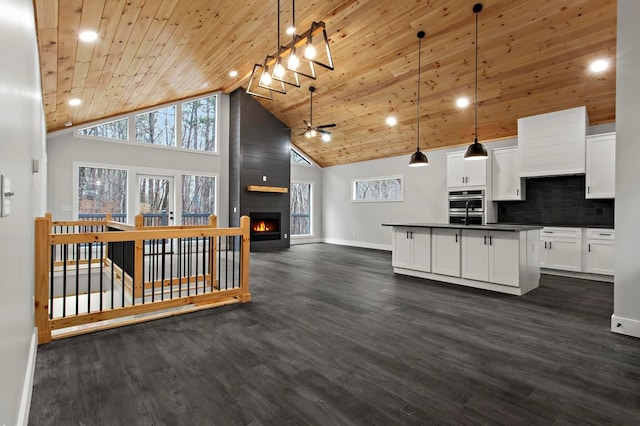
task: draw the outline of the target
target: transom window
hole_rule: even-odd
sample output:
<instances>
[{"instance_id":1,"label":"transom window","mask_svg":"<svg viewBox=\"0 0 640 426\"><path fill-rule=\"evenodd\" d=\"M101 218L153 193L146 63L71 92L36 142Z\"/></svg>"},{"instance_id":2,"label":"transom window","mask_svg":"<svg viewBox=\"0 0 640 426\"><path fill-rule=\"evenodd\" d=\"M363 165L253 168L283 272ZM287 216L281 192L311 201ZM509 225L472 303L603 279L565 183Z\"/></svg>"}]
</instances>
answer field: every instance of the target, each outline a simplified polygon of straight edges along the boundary
<instances>
[{"instance_id":1,"label":"transom window","mask_svg":"<svg viewBox=\"0 0 640 426\"><path fill-rule=\"evenodd\" d=\"M169 147L204 152L217 152L217 95L209 95L209 96L189 101L170 104L164 107L136 114L131 114L121 119L79 129L76 135L83 136L89 136L121 141L133 141L149 145Z\"/></svg>"},{"instance_id":2,"label":"transom window","mask_svg":"<svg viewBox=\"0 0 640 426\"><path fill-rule=\"evenodd\" d=\"M372 201L403 201L403 175L395 176L371 178L357 179L353 180L352 191L352 200L365 202Z\"/></svg>"},{"instance_id":3,"label":"transom window","mask_svg":"<svg viewBox=\"0 0 640 426\"><path fill-rule=\"evenodd\" d=\"M295 150L292 147L291 152L291 162L295 164L311 165L311 162L309 161Z\"/></svg>"}]
</instances>

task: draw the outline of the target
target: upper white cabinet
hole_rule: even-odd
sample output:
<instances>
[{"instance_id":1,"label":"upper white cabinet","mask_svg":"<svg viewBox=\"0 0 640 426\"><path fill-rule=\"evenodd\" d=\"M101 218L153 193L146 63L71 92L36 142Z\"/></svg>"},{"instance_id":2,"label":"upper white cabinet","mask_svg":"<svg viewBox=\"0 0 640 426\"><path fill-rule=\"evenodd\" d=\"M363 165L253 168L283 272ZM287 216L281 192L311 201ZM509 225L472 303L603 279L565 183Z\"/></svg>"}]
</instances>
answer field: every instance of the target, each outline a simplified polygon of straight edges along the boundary
<instances>
[{"instance_id":1,"label":"upper white cabinet","mask_svg":"<svg viewBox=\"0 0 640 426\"><path fill-rule=\"evenodd\" d=\"M492 165L491 169L492 181L491 190L492 188L492 200L496 201L509 200L524 200L525 196L523 179L519 175L518 146L512 146L514 147L497 148L492 151Z\"/></svg>"},{"instance_id":2,"label":"upper white cabinet","mask_svg":"<svg viewBox=\"0 0 640 426\"><path fill-rule=\"evenodd\" d=\"M616 134L613 132L603 134L587 136L586 141L586 198L615 198L615 154Z\"/></svg>"},{"instance_id":3,"label":"upper white cabinet","mask_svg":"<svg viewBox=\"0 0 640 426\"><path fill-rule=\"evenodd\" d=\"M547 176L585 173L585 143L588 120L585 106L518 119L518 143L521 177Z\"/></svg>"},{"instance_id":4,"label":"upper white cabinet","mask_svg":"<svg viewBox=\"0 0 640 426\"><path fill-rule=\"evenodd\" d=\"M468 161L463 158L466 151L447 153L447 183L449 188L477 186L486 186L487 182L487 167L486 160L480 160Z\"/></svg>"}]
</instances>

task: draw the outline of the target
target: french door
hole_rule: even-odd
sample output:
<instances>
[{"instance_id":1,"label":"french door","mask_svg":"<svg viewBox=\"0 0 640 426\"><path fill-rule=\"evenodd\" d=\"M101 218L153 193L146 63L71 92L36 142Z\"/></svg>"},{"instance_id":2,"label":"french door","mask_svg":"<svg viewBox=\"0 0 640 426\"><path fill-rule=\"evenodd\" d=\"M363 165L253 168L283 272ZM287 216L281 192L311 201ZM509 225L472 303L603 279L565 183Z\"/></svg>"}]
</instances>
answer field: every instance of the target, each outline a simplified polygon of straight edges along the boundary
<instances>
[{"instance_id":1,"label":"french door","mask_svg":"<svg viewBox=\"0 0 640 426\"><path fill-rule=\"evenodd\" d=\"M138 187L138 194L136 198L136 211L143 216L143 220L144 226L166 226L174 224L175 199L174 186L174 178L170 176L139 174L137 175Z\"/></svg>"}]
</instances>

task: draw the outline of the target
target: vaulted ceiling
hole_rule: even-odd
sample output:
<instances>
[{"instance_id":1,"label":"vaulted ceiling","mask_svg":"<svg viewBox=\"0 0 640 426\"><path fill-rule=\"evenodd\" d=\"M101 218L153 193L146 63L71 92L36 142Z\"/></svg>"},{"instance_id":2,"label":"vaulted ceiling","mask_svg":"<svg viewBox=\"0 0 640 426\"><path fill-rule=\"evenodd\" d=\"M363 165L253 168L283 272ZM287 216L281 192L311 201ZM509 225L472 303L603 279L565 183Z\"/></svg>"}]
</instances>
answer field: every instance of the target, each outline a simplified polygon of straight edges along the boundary
<instances>
[{"instance_id":1,"label":"vaulted ceiling","mask_svg":"<svg viewBox=\"0 0 640 426\"><path fill-rule=\"evenodd\" d=\"M416 146L418 55L418 30L428 33L422 42L420 144L424 150L467 144L473 140L474 126L475 17L471 9L477 0L299 0L294 3L297 30L308 29L313 21L325 21L336 70L317 69L317 80L301 77L301 88L288 86L288 92L260 102L292 130L292 142L322 167L412 153ZM76 125L214 91L230 92L247 84L254 63L262 63L266 55L277 51L277 0L35 0L45 109L48 132L59 130L69 121ZM478 136L482 142L517 135L517 118L586 104L591 125L615 121L616 0L485 0L479 18ZM336 123L331 143L298 135L304 119L309 119L309 85L315 85L313 124ZM291 39L283 32L292 22L292 1L281 0L282 43ZM591 73L587 65L596 58L608 59L612 66L602 74ZM80 30L96 30L100 38L92 44L77 40ZM466 109L456 109L455 101L458 96L468 96L473 103ZM394 115L399 123L392 128L384 123L387 116ZM81 99L81 106L68 105L69 98ZM234 79L227 74L231 69L240 72Z\"/></svg>"}]
</instances>

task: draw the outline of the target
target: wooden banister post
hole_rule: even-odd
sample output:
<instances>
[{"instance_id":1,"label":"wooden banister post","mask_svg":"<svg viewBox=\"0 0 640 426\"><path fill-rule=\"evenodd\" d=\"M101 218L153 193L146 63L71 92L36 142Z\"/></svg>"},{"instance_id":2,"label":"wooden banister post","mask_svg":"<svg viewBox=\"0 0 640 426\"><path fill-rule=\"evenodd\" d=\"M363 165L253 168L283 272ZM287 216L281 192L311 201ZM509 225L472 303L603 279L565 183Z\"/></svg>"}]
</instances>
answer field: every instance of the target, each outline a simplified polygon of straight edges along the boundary
<instances>
[{"instance_id":1,"label":"wooden banister post","mask_svg":"<svg viewBox=\"0 0 640 426\"><path fill-rule=\"evenodd\" d=\"M51 223L52 221L52 213L48 212L45 213L45 218L47 218Z\"/></svg>"},{"instance_id":2,"label":"wooden banister post","mask_svg":"<svg viewBox=\"0 0 640 426\"><path fill-rule=\"evenodd\" d=\"M219 284L216 280L217 274L216 264L216 260L218 248L218 236L210 237L209 265L209 281L212 291L214 287L215 289L219 289ZM210 215L208 218L210 227L214 228L218 228L217 215Z\"/></svg>"},{"instance_id":3,"label":"wooden banister post","mask_svg":"<svg viewBox=\"0 0 640 426\"><path fill-rule=\"evenodd\" d=\"M51 216L49 213L45 218L40 217L35 219L35 274L34 281L35 287L34 291L35 307L35 324L38 330L38 344L49 343L52 339L51 334L51 325L49 321L49 283L50 249L49 237L51 230Z\"/></svg>"},{"instance_id":4,"label":"wooden banister post","mask_svg":"<svg viewBox=\"0 0 640 426\"><path fill-rule=\"evenodd\" d=\"M240 218L240 226L242 230L241 261L241 278L240 282L241 288L240 301L243 303L251 301L251 295L249 289L249 276L250 270L249 266L250 254L250 219L247 215Z\"/></svg>"},{"instance_id":5,"label":"wooden banister post","mask_svg":"<svg viewBox=\"0 0 640 426\"><path fill-rule=\"evenodd\" d=\"M105 222L107 222L107 225L112 219L112 214L110 213L106 213L105 216Z\"/></svg>"},{"instance_id":6,"label":"wooden banister post","mask_svg":"<svg viewBox=\"0 0 640 426\"><path fill-rule=\"evenodd\" d=\"M139 214L140 215L136 215L134 219L134 224L136 229L140 228L144 226L144 220L143 216Z\"/></svg>"}]
</instances>

